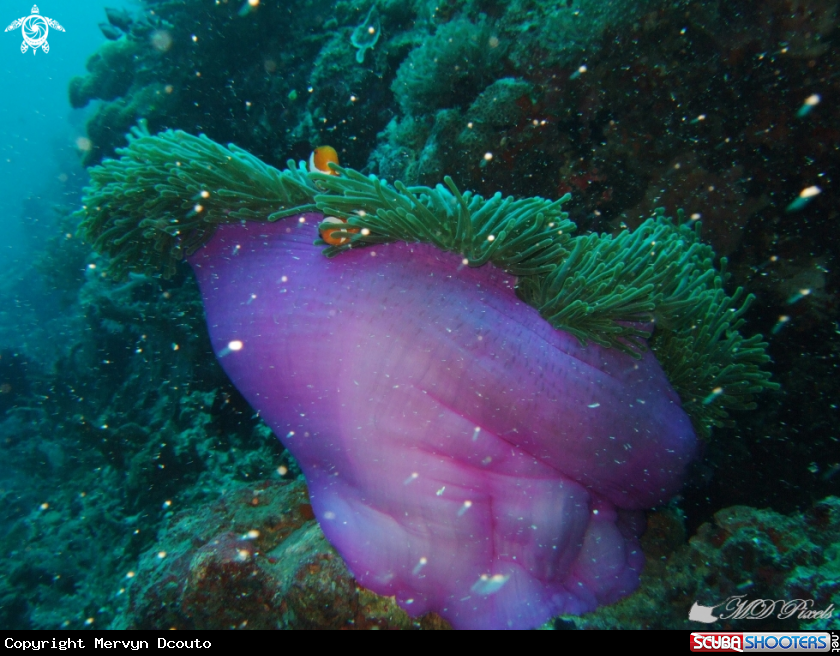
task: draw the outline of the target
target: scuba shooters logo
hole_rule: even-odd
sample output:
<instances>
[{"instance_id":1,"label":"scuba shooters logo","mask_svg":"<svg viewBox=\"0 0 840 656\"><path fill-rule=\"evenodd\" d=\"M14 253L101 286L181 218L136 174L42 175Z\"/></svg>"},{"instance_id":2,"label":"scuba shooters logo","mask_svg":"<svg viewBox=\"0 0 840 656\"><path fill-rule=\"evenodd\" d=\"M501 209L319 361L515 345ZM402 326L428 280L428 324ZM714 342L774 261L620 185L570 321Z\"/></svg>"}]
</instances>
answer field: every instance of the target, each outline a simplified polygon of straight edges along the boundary
<instances>
[{"instance_id":1,"label":"scuba shooters logo","mask_svg":"<svg viewBox=\"0 0 840 656\"><path fill-rule=\"evenodd\" d=\"M47 54L50 48L47 39L50 27L61 32L65 32L65 30L56 20L40 15L37 5L33 5L30 15L19 18L12 22L5 30L5 33L20 27L23 38L23 41L20 47L22 53L26 53L29 48L32 48L33 56L40 47Z\"/></svg>"},{"instance_id":2,"label":"scuba shooters logo","mask_svg":"<svg viewBox=\"0 0 840 656\"><path fill-rule=\"evenodd\" d=\"M763 632L759 633L735 632L692 632L690 636L690 651L695 652L775 652L798 653L839 651L837 632Z\"/></svg>"}]
</instances>

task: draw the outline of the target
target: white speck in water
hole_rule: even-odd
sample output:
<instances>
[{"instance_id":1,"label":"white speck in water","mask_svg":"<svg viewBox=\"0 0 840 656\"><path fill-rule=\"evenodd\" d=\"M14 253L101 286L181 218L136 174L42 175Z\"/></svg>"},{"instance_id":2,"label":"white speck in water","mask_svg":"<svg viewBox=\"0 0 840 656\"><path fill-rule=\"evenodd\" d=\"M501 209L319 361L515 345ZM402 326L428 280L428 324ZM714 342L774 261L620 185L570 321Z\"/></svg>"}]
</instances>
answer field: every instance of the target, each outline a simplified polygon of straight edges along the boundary
<instances>
[{"instance_id":1,"label":"white speck in water","mask_svg":"<svg viewBox=\"0 0 840 656\"><path fill-rule=\"evenodd\" d=\"M496 574L491 576L486 574L482 574L477 582L472 586L471 590L477 594L486 595L491 595L501 590L509 578L509 575Z\"/></svg>"}]
</instances>

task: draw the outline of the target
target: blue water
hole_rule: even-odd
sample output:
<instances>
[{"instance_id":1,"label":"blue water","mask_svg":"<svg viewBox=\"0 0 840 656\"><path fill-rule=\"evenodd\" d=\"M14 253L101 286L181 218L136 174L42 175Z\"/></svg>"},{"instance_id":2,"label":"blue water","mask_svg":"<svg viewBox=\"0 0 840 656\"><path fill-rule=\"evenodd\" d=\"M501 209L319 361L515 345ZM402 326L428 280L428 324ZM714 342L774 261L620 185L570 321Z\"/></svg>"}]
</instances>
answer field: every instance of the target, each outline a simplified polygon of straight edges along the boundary
<instances>
[{"instance_id":1,"label":"blue water","mask_svg":"<svg viewBox=\"0 0 840 656\"><path fill-rule=\"evenodd\" d=\"M105 19L103 6L134 6L130 3L83 0L71 2L38 2L41 15L57 20L66 31L49 30L50 52L39 51L33 56L31 48L24 54L20 52L21 28L0 33L0 174L0 213L4 236L0 244L0 266L7 276L12 275L30 260L31 249L39 246L33 232L50 230L48 225L26 232L24 225L27 221L49 222L51 218L50 205L57 203L77 204L78 200L78 179L84 176L76 154L76 140L84 135L84 123L87 110L71 110L67 98L67 88L70 77L85 73L85 61L105 39L97 24ZM4 28L17 18L30 14L33 2L16 0L0 0L0 22ZM23 206L27 200L31 201L26 211Z\"/></svg>"}]
</instances>

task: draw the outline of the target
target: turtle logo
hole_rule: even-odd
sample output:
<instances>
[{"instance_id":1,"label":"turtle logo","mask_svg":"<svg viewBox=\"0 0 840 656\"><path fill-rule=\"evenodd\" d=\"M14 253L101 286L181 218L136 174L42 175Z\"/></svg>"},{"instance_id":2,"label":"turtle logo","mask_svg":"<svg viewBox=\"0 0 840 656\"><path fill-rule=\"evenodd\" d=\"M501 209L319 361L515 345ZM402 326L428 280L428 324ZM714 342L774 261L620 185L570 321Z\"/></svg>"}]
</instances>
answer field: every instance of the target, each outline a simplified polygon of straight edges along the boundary
<instances>
[{"instance_id":1,"label":"turtle logo","mask_svg":"<svg viewBox=\"0 0 840 656\"><path fill-rule=\"evenodd\" d=\"M15 21L5 29L5 33L20 27L23 38L21 46L21 52L25 54L31 46L34 55L39 47L42 48L45 53L49 53L49 45L47 41L47 37L50 27L62 32L66 31L57 21L40 15L37 5L34 4L31 15L20 18Z\"/></svg>"}]
</instances>

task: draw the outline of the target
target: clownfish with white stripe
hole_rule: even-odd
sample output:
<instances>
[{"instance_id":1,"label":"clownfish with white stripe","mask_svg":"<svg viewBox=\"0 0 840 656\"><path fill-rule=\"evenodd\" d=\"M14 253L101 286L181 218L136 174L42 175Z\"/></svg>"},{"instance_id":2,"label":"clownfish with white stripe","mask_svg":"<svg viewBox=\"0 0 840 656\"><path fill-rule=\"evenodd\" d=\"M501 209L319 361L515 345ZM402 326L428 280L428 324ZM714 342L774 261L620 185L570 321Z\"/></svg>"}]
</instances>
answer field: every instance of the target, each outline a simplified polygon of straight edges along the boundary
<instances>
[{"instance_id":1,"label":"clownfish with white stripe","mask_svg":"<svg viewBox=\"0 0 840 656\"><path fill-rule=\"evenodd\" d=\"M333 175L339 175L334 171L329 167L329 163L339 164L338 154L334 148L330 146L321 146L314 149L310 155L308 168L310 172L315 172Z\"/></svg>"}]
</instances>

